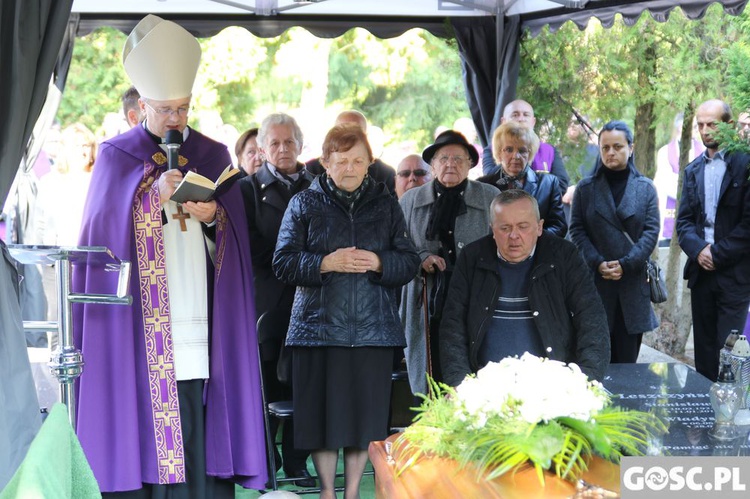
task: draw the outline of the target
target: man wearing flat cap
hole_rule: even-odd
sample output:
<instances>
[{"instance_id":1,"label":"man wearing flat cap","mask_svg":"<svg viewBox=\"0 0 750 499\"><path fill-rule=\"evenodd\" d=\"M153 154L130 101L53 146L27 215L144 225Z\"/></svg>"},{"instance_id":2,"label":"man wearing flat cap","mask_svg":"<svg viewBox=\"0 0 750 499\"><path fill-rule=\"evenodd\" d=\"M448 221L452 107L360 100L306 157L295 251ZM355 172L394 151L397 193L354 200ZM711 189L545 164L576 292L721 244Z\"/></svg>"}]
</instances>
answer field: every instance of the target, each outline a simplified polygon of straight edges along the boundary
<instances>
[{"instance_id":1,"label":"man wearing flat cap","mask_svg":"<svg viewBox=\"0 0 750 499\"><path fill-rule=\"evenodd\" d=\"M127 39L123 53L124 68L141 96L139 101L145 120L131 130L102 143L86 203L80 245L108 247L117 257L133 262L130 286L132 306L86 304L75 310L75 340L87 361L79 385L77 433L103 493L120 497L234 497L234 482L253 489L263 488L267 478L251 266L245 215L239 188L233 185L215 201L177 203L170 200L177 184L188 171L194 171L214 181L232 161L226 147L187 127L193 85L202 53L196 39L177 24L149 15L139 22ZM89 293L111 292L118 278L102 269L80 265L74 275L74 288ZM174 129L183 137L177 168L168 169L166 135Z\"/></svg>"}]
</instances>

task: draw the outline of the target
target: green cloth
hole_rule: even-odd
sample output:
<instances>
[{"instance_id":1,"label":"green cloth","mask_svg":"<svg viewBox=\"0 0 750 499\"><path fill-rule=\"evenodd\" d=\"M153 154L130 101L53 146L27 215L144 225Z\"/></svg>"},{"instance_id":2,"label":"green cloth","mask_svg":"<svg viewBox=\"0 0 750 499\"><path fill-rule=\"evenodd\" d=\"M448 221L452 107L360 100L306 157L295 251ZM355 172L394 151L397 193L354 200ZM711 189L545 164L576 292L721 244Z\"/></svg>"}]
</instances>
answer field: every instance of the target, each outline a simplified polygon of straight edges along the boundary
<instances>
[{"instance_id":1,"label":"green cloth","mask_svg":"<svg viewBox=\"0 0 750 499\"><path fill-rule=\"evenodd\" d=\"M67 410L64 404L55 404L31 445L25 458L7 486L0 493L0 499L31 498L58 499L68 498L73 499L101 498L98 485L77 438L68 420Z\"/></svg>"}]
</instances>

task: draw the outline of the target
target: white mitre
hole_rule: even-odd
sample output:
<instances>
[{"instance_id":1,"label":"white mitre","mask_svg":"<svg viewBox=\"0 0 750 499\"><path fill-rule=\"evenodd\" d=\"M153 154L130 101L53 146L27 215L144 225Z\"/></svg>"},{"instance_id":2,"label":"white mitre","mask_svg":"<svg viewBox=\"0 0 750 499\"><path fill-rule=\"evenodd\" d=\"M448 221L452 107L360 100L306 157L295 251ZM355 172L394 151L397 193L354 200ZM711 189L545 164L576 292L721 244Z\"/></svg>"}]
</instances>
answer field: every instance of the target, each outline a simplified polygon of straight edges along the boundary
<instances>
[{"instance_id":1,"label":"white mitre","mask_svg":"<svg viewBox=\"0 0 750 499\"><path fill-rule=\"evenodd\" d=\"M125 71L142 97L154 100L172 100L190 97L200 61L201 49L197 39L178 24L149 14L138 23L128 37L123 50L123 63Z\"/></svg>"}]
</instances>

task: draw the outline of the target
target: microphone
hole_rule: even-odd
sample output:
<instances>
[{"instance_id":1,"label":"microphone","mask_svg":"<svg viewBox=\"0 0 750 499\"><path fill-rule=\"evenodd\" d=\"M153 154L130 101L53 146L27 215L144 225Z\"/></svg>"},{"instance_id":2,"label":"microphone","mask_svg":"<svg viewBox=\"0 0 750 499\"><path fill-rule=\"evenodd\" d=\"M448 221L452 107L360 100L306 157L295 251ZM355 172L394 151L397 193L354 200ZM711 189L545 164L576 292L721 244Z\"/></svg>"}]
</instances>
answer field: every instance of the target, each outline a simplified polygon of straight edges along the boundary
<instances>
[{"instance_id":1,"label":"microphone","mask_svg":"<svg viewBox=\"0 0 750 499\"><path fill-rule=\"evenodd\" d=\"M167 131L165 139L167 150L167 158L168 170L177 169L178 165L179 150L183 141L183 136L181 132L175 129L171 129Z\"/></svg>"}]
</instances>

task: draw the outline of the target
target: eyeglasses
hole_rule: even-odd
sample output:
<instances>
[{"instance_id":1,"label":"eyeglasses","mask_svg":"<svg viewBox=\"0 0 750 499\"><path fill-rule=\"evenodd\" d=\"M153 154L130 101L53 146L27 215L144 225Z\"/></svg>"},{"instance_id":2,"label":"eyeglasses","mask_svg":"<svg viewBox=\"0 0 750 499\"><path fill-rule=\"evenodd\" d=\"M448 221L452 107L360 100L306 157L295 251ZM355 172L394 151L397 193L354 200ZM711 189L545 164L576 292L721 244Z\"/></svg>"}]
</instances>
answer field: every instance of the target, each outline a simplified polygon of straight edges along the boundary
<instances>
[{"instance_id":1,"label":"eyeglasses","mask_svg":"<svg viewBox=\"0 0 750 499\"><path fill-rule=\"evenodd\" d=\"M170 108L166 107L155 108L146 101L143 103L150 108L154 112L158 115L163 116L171 116L175 114L181 117L186 116L190 110L190 106L182 106L175 109Z\"/></svg>"},{"instance_id":2,"label":"eyeglasses","mask_svg":"<svg viewBox=\"0 0 750 499\"><path fill-rule=\"evenodd\" d=\"M418 169L414 170L404 170L397 172L398 177L406 178L412 175L412 174L417 177L422 177L426 176L429 172L423 169Z\"/></svg>"},{"instance_id":3,"label":"eyeglasses","mask_svg":"<svg viewBox=\"0 0 750 499\"><path fill-rule=\"evenodd\" d=\"M435 159L441 166L445 166L450 162L461 165L466 162L469 158L462 156L441 156Z\"/></svg>"},{"instance_id":4,"label":"eyeglasses","mask_svg":"<svg viewBox=\"0 0 750 499\"><path fill-rule=\"evenodd\" d=\"M523 148L516 149L512 147L506 147L501 150L506 154L511 155L519 154L522 157L528 157L530 153L529 149Z\"/></svg>"}]
</instances>

